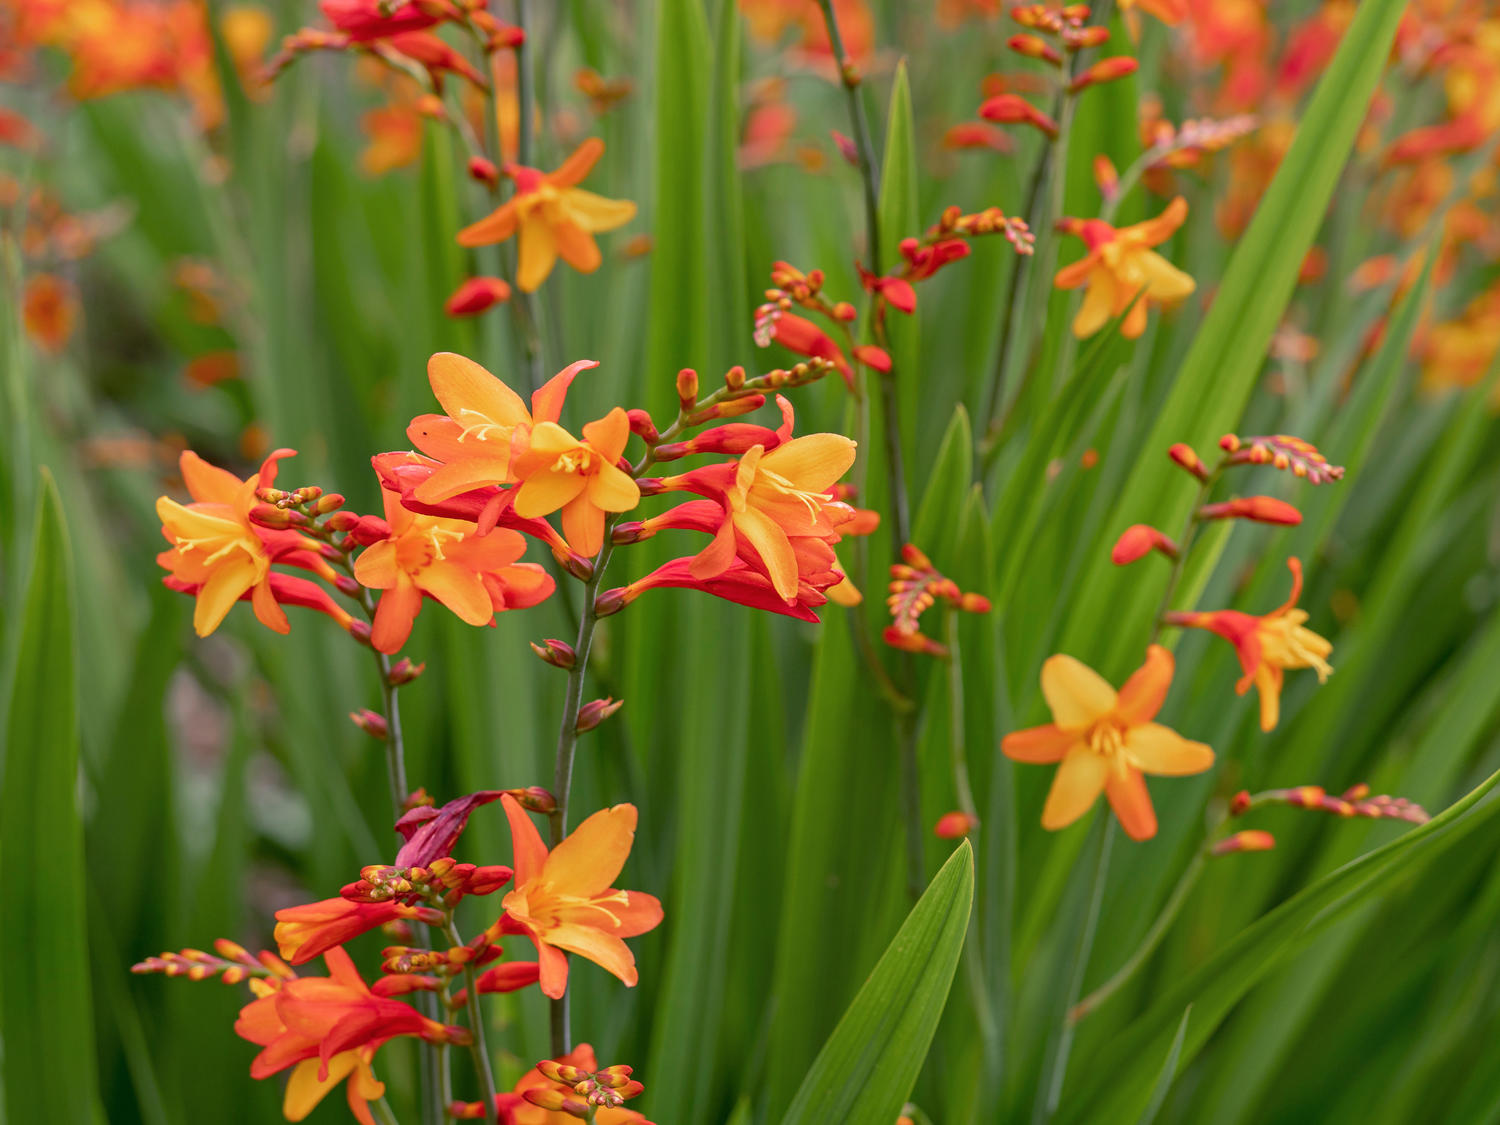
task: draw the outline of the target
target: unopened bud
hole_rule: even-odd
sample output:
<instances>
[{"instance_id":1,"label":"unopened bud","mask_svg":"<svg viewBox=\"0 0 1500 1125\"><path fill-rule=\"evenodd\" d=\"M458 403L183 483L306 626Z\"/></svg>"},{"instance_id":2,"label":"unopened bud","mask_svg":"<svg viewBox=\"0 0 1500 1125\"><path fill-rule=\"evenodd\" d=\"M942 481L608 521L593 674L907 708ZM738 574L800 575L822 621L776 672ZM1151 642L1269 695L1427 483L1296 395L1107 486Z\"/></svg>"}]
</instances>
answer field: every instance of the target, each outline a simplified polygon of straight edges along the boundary
<instances>
[{"instance_id":1,"label":"unopened bud","mask_svg":"<svg viewBox=\"0 0 1500 1125\"><path fill-rule=\"evenodd\" d=\"M357 598L362 588L359 582L350 575L335 575L334 584L340 593L348 597Z\"/></svg>"},{"instance_id":2,"label":"unopened bud","mask_svg":"<svg viewBox=\"0 0 1500 1125\"><path fill-rule=\"evenodd\" d=\"M1254 852L1271 850L1275 845L1274 835L1264 830L1244 830L1216 843L1211 850L1212 855L1221 856L1238 852Z\"/></svg>"},{"instance_id":3,"label":"unopened bud","mask_svg":"<svg viewBox=\"0 0 1500 1125\"><path fill-rule=\"evenodd\" d=\"M744 397L722 402L698 411L691 415L688 420L689 424L695 426L717 419L734 417L753 412L765 404L765 396L761 394L751 394Z\"/></svg>"},{"instance_id":4,"label":"unopened bud","mask_svg":"<svg viewBox=\"0 0 1500 1125\"><path fill-rule=\"evenodd\" d=\"M499 170L493 162L483 156L472 156L468 162L467 169L469 175L472 179L493 189L498 185L500 175Z\"/></svg>"},{"instance_id":5,"label":"unopened bud","mask_svg":"<svg viewBox=\"0 0 1500 1125\"><path fill-rule=\"evenodd\" d=\"M1154 550L1174 560L1178 557L1178 547L1171 539L1150 525L1136 524L1126 529L1115 543L1110 560L1116 565L1127 565L1138 560Z\"/></svg>"},{"instance_id":6,"label":"unopened bud","mask_svg":"<svg viewBox=\"0 0 1500 1125\"><path fill-rule=\"evenodd\" d=\"M1135 58L1127 56L1116 56L1098 61L1071 83L1070 90L1076 93L1092 85L1120 79L1136 72L1139 68L1139 63Z\"/></svg>"},{"instance_id":7,"label":"unopened bud","mask_svg":"<svg viewBox=\"0 0 1500 1125\"><path fill-rule=\"evenodd\" d=\"M739 365L735 365L726 372L724 379L725 385L731 390L739 390L744 386L746 375L744 368Z\"/></svg>"},{"instance_id":8,"label":"unopened bud","mask_svg":"<svg viewBox=\"0 0 1500 1125\"><path fill-rule=\"evenodd\" d=\"M969 835L978 825L978 821L964 812L955 810L945 814L936 822L933 830L935 835L944 839L958 839Z\"/></svg>"},{"instance_id":9,"label":"unopened bud","mask_svg":"<svg viewBox=\"0 0 1500 1125\"><path fill-rule=\"evenodd\" d=\"M349 714L351 721L362 730L374 738L383 741L389 739L389 730L386 718L382 715L367 708Z\"/></svg>"},{"instance_id":10,"label":"unopened bud","mask_svg":"<svg viewBox=\"0 0 1500 1125\"><path fill-rule=\"evenodd\" d=\"M648 412L639 408L634 408L627 411L627 415L630 431L637 436L648 442L654 442L660 436Z\"/></svg>"},{"instance_id":11,"label":"unopened bud","mask_svg":"<svg viewBox=\"0 0 1500 1125\"><path fill-rule=\"evenodd\" d=\"M1222 436L1218 444L1226 452L1232 453L1239 450L1241 446L1241 442L1239 437L1233 433L1229 433Z\"/></svg>"},{"instance_id":12,"label":"unopened bud","mask_svg":"<svg viewBox=\"0 0 1500 1125\"><path fill-rule=\"evenodd\" d=\"M1110 38L1109 30L1101 26L1088 27L1064 30L1063 36L1065 44L1069 50L1076 51L1101 46Z\"/></svg>"},{"instance_id":13,"label":"unopened bud","mask_svg":"<svg viewBox=\"0 0 1500 1125\"><path fill-rule=\"evenodd\" d=\"M1012 51L1026 57L1042 60L1054 65L1060 65L1062 60L1058 51L1038 36L1027 34L1019 34L1011 37L1007 44Z\"/></svg>"},{"instance_id":14,"label":"unopened bud","mask_svg":"<svg viewBox=\"0 0 1500 1125\"><path fill-rule=\"evenodd\" d=\"M356 513L345 510L335 511L323 525L333 532L347 533L359 525L361 518Z\"/></svg>"},{"instance_id":15,"label":"unopened bud","mask_svg":"<svg viewBox=\"0 0 1500 1125\"><path fill-rule=\"evenodd\" d=\"M388 682L393 686L403 686L416 680L425 670L425 663L414 664L410 658L404 657L392 667L388 676Z\"/></svg>"},{"instance_id":16,"label":"unopened bud","mask_svg":"<svg viewBox=\"0 0 1500 1125\"><path fill-rule=\"evenodd\" d=\"M581 707L575 727L577 733L582 734L597 727L621 708L624 701L607 698L587 702Z\"/></svg>"},{"instance_id":17,"label":"unopened bud","mask_svg":"<svg viewBox=\"0 0 1500 1125\"><path fill-rule=\"evenodd\" d=\"M696 403L699 392L699 379L696 371L690 368L685 368L679 371L676 380L676 388L681 408L684 413L691 411Z\"/></svg>"},{"instance_id":18,"label":"unopened bud","mask_svg":"<svg viewBox=\"0 0 1500 1125\"><path fill-rule=\"evenodd\" d=\"M557 801L555 797L549 790L536 786L507 790L507 793L528 810L542 814L549 814L555 811L557 807Z\"/></svg>"},{"instance_id":19,"label":"unopened bud","mask_svg":"<svg viewBox=\"0 0 1500 1125\"><path fill-rule=\"evenodd\" d=\"M308 522L307 518L297 511L287 508L283 508L271 503L262 503L253 504L249 511L249 518L252 523L270 530L286 530L291 528L305 526Z\"/></svg>"},{"instance_id":20,"label":"unopened bud","mask_svg":"<svg viewBox=\"0 0 1500 1125\"><path fill-rule=\"evenodd\" d=\"M554 547L553 553L554 557L563 568L570 574L581 581L587 582L592 576L594 568L592 560L580 555Z\"/></svg>"},{"instance_id":21,"label":"unopened bud","mask_svg":"<svg viewBox=\"0 0 1500 1125\"><path fill-rule=\"evenodd\" d=\"M980 107L980 115L988 120L1004 124L1027 124L1038 129L1051 138L1056 138L1059 131L1057 122L1034 107L1022 97L1014 94L1001 94L986 100Z\"/></svg>"},{"instance_id":22,"label":"unopened bud","mask_svg":"<svg viewBox=\"0 0 1500 1125\"><path fill-rule=\"evenodd\" d=\"M1198 518L1206 520L1215 519L1246 519L1256 522L1285 526L1297 526L1302 520L1302 514L1293 505L1272 497L1264 496L1242 497L1225 502L1205 505L1198 510Z\"/></svg>"},{"instance_id":23,"label":"unopened bud","mask_svg":"<svg viewBox=\"0 0 1500 1125\"><path fill-rule=\"evenodd\" d=\"M1248 790L1241 790L1235 794L1230 803L1228 815L1237 817L1242 815L1250 809L1253 800Z\"/></svg>"},{"instance_id":24,"label":"unopened bud","mask_svg":"<svg viewBox=\"0 0 1500 1125\"><path fill-rule=\"evenodd\" d=\"M348 633L358 642L367 646L372 645L372 633L370 623L362 621L351 620L347 627Z\"/></svg>"},{"instance_id":25,"label":"unopened bud","mask_svg":"<svg viewBox=\"0 0 1500 1125\"><path fill-rule=\"evenodd\" d=\"M857 312L854 306L850 303L846 301L840 301L833 306L832 313L833 317L842 322L851 322L857 318Z\"/></svg>"},{"instance_id":26,"label":"unopened bud","mask_svg":"<svg viewBox=\"0 0 1500 1125\"><path fill-rule=\"evenodd\" d=\"M336 493L322 495L312 506L314 516L328 515L342 508L346 501L344 496Z\"/></svg>"},{"instance_id":27,"label":"unopened bud","mask_svg":"<svg viewBox=\"0 0 1500 1125\"><path fill-rule=\"evenodd\" d=\"M572 646L563 641L556 639L546 639L542 645L531 643L530 647L544 662L565 670L572 669L576 663L576 653Z\"/></svg>"},{"instance_id":28,"label":"unopened bud","mask_svg":"<svg viewBox=\"0 0 1500 1125\"><path fill-rule=\"evenodd\" d=\"M596 597L595 606L595 617L603 617L612 615L621 611L629 602L628 587L618 587L603 592Z\"/></svg>"},{"instance_id":29,"label":"unopened bud","mask_svg":"<svg viewBox=\"0 0 1500 1125\"><path fill-rule=\"evenodd\" d=\"M571 1065L565 1064L550 1059L541 1061L536 1064L536 1069L552 1081L572 1086L582 1081L589 1076L588 1072Z\"/></svg>"},{"instance_id":30,"label":"unopened bud","mask_svg":"<svg viewBox=\"0 0 1500 1125\"><path fill-rule=\"evenodd\" d=\"M992 608L992 602L986 597L976 593L963 593L958 601L958 608L966 612L975 613L989 613Z\"/></svg>"},{"instance_id":31,"label":"unopened bud","mask_svg":"<svg viewBox=\"0 0 1500 1125\"><path fill-rule=\"evenodd\" d=\"M1208 470L1191 446L1184 443L1175 443L1168 450L1169 457L1178 465L1201 481L1206 481L1209 476Z\"/></svg>"}]
</instances>

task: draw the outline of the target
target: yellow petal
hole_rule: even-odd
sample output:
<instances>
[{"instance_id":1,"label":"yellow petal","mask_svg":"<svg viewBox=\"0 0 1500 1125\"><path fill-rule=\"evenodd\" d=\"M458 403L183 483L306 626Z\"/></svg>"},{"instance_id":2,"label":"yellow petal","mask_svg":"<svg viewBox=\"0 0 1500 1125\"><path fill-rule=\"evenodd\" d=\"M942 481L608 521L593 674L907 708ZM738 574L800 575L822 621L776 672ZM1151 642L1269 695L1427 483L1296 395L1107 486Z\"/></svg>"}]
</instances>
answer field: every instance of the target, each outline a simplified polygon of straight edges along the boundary
<instances>
[{"instance_id":1,"label":"yellow petal","mask_svg":"<svg viewBox=\"0 0 1500 1125\"><path fill-rule=\"evenodd\" d=\"M1041 687L1057 726L1067 731L1077 731L1086 728L1115 709L1118 697L1114 689L1097 673L1073 657L1058 653L1044 663L1041 675Z\"/></svg>"},{"instance_id":2,"label":"yellow petal","mask_svg":"<svg viewBox=\"0 0 1500 1125\"><path fill-rule=\"evenodd\" d=\"M582 230L594 233L604 232L618 228L634 218L637 212L636 203L625 200L613 200L579 188L564 192L563 201L573 220Z\"/></svg>"},{"instance_id":3,"label":"yellow petal","mask_svg":"<svg viewBox=\"0 0 1500 1125\"><path fill-rule=\"evenodd\" d=\"M444 560L435 560L414 576L417 586L435 598L467 624L478 626L487 625L494 616L492 602L481 578L473 571Z\"/></svg>"},{"instance_id":4,"label":"yellow petal","mask_svg":"<svg viewBox=\"0 0 1500 1125\"><path fill-rule=\"evenodd\" d=\"M513 506L514 513L524 518L536 518L550 514L565 506L581 493L588 482L582 474L545 470L527 478L517 489Z\"/></svg>"},{"instance_id":5,"label":"yellow petal","mask_svg":"<svg viewBox=\"0 0 1500 1125\"><path fill-rule=\"evenodd\" d=\"M372 545L364 550L354 562L354 576L361 585L370 589L389 589L396 584L398 576L396 545L394 541L386 540Z\"/></svg>"},{"instance_id":6,"label":"yellow petal","mask_svg":"<svg viewBox=\"0 0 1500 1125\"><path fill-rule=\"evenodd\" d=\"M1125 734L1125 752L1129 760L1140 770L1146 773L1163 776L1183 776L1201 773L1212 767L1215 752L1208 745L1186 739L1171 729L1161 724L1149 722L1130 727Z\"/></svg>"},{"instance_id":7,"label":"yellow petal","mask_svg":"<svg viewBox=\"0 0 1500 1125\"><path fill-rule=\"evenodd\" d=\"M1090 274L1088 287L1082 304L1072 326L1073 335L1080 339L1091 335L1103 327L1114 314L1114 305L1117 286L1111 274L1101 268Z\"/></svg>"},{"instance_id":8,"label":"yellow petal","mask_svg":"<svg viewBox=\"0 0 1500 1125\"><path fill-rule=\"evenodd\" d=\"M1162 302L1174 302L1184 299L1196 290L1196 282L1191 276L1174 266L1154 251L1144 250L1138 253L1135 264L1147 282L1147 298Z\"/></svg>"},{"instance_id":9,"label":"yellow petal","mask_svg":"<svg viewBox=\"0 0 1500 1125\"><path fill-rule=\"evenodd\" d=\"M797 438L774 449L765 455L761 463L764 468L783 477L801 491L826 492L848 471L856 456L856 443L840 434L818 433Z\"/></svg>"},{"instance_id":10,"label":"yellow petal","mask_svg":"<svg viewBox=\"0 0 1500 1125\"><path fill-rule=\"evenodd\" d=\"M788 537L779 524L753 507L733 515L737 531L754 547L778 595L789 604L795 600L798 589L798 573L795 553Z\"/></svg>"},{"instance_id":11,"label":"yellow petal","mask_svg":"<svg viewBox=\"0 0 1500 1125\"><path fill-rule=\"evenodd\" d=\"M583 434L589 445L605 460L612 463L622 455L629 438L629 417L621 407L614 407L606 416L583 426Z\"/></svg>"},{"instance_id":12,"label":"yellow petal","mask_svg":"<svg viewBox=\"0 0 1500 1125\"><path fill-rule=\"evenodd\" d=\"M517 284L523 292L533 292L543 283L553 268L557 255L557 249L550 226L540 217L531 217L523 225L520 232L520 245Z\"/></svg>"},{"instance_id":13,"label":"yellow petal","mask_svg":"<svg viewBox=\"0 0 1500 1125\"><path fill-rule=\"evenodd\" d=\"M428 360L428 376L434 394L450 417L464 428L483 422L506 426L530 423L531 418L524 402L510 387L475 361L451 352L439 352Z\"/></svg>"},{"instance_id":14,"label":"yellow petal","mask_svg":"<svg viewBox=\"0 0 1500 1125\"><path fill-rule=\"evenodd\" d=\"M317 1078L322 1063L316 1057L301 1061L293 1068L286 1090L284 1102L284 1115L287 1121L294 1122L304 1120L330 1091L354 1069L358 1061L358 1049L351 1049L334 1055L329 1061L328 1078L321 1082Z\"/></svg>"},{"instance_id":15,"label":"yellow petal","mask_svg":"<svg viewBox=\"0 0 1500 1125\"><path fill-rule=\"evenodd\" d=\"M549 927L546 940L551 944L589 959L619 978L626 985L632 987L638 983L638 975L633 954L620 938L592 926L565 923Z\"/></svg>"},{"instance_id":16,"label":"yellow petal","mask_svg":"<svg viewBox=\"0 0 1500 1125\"><path fill-rule=\"evenodd\" d=\"M195 633L200 637L207 636L215 630L239 598L256 583L258 576L256 563L245 555L235 555L215 567L197 595L194 616Z\"/></svg>"},{"instance_id":17,"label":"yellow petal","mask_svg":"<svg viewBox=\"0 0 1500 1125\"><path fill-rule=\"evenodd\" d=\"M1108 773L1108 761L1082 745L1068 753L1059 767L1048 795L1042 817L1042 826L1049 830L1057 830L1068 826L1088 811L1105 787Z\"/></svg>"},{"instance_id":18,"label":"yellow petal","mask_svg":"<svg viewBox=\"0 0 1500 1125\"><path fill-rule=\"evenodd\" d=\"M602 466L599 472L593 475L588 486L588 495L591 502L606 512L626 512L636 507L640 500L640 490L634 479L614 465Z\"/></svg>"},{"instance_id":19,"label":"yellow petal","mask_svg":"<svg viewBox=\"0 0 1500 1125\"><path fill-rule=\"evenodd\" d=\"M233 504L243 482L228 471L209 464L191 450L186 450L180 456L180 467L184 482L195 501L225 504Z\"/></svg>"}]
</instances>

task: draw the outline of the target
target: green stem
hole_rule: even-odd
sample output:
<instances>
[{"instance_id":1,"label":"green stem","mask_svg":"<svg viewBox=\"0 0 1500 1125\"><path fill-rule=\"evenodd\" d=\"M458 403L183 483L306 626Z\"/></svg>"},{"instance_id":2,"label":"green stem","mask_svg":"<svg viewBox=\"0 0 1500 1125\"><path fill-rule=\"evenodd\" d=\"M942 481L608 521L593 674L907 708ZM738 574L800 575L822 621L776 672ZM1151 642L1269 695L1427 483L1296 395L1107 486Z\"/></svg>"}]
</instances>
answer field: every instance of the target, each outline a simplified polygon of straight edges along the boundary
<instances>
[{"instance_id":1,"label":"green stem","mask_svg":"<svg viewBox=\"0 0 1500 1125\"><path fill-rule=\"evenodd\" d=\"M480 1083L483 1104L487 1109L487 1113L493 1113L496 1096L496 1087L487 1046L484 1025L477 987L477 975L471 962L464 965L464 975L466 988L465 1003L472 1038L470 1048L474 1067ZM464 944L456 928L450 911L445 926L445 936L452 947L457 948Z\"/></svg>"},{"instance_id":2,"label":"green stem","mask_svg":"<svg viewBox=\"0 0 1500 1125\"><path fill-rule=\"evenodd\" d=\"M876 167L872 140L863 100L860 94L860 77L846 51L832 0L818 0L848 102L856 150L860 165L866 215L867 251L872 272L880 273L881 258Z\"/></svg>"},{"instance_id":3,"label":"green stem","mask_svg":"<svg viewBox=\"0 0 1500 1125\"><path fill-rule=\"evenodd\" d=\"M1206 478L1201 480L1190 511L1177 541L1177 551L1168 580L1154 618L1149 644L1155 644L1164 625L1164 620L1185 570L1185 563L1201 522L1197 513L1208 497L1222 470L1222 460L1220 465L1210 472Z\"/></svg>"},{"instance_id":4,"label":"green stem","mask_svg":"<svg viewBox=\"0 0 1500 1125\"><path fill-rule=\"evenodd\" d=\"M1154 922L1131 957L1106 981L1073 1006L1068 1013L1068 1024L1076 1024L1103 1004L1132 978L1158 946L1174 921L1202 873L1209 852L1206 847L1197 853L1183 873Z\"/></svg>"},{"instance_id":5,"label":"green stem","mask_svg":"<svg viewBox=\"0 0 1500 1125\"><path fill-rule=\"evenodd\" d=\"M1118 825L1106 810L1102 830L1098 832L1100 841L1083 928L1071 969L1065 1010L1071 1010L1078 1002L1096 934L1113 840ZM1063 1020L1033 1114L1033 1124L1048 1121L1055 1113L1059 1104L1075 1031L1073 1023Z\"/></svg>"},{"instance_id":6,"label":"green stem","mask_svg":"<svg viewBox=\"0 0 1500 1125\"><path fill-rule=\"evenodd\" d=\"M380 1125L399 1125L398 1120L385 1098L382 1097L372 1102L368 1103L372 1111L372 1115Z\"/></svg>"}]
</instances>

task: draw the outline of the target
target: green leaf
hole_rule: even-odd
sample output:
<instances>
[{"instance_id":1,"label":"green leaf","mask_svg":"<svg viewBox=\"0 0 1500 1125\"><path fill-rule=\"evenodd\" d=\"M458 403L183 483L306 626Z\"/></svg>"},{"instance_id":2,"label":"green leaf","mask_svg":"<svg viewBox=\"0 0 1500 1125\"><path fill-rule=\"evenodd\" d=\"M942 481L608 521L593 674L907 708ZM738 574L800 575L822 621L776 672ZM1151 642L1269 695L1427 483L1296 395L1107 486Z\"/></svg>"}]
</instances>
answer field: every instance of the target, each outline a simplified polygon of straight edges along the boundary
<instances>
[{"instance_id":1,"label":"green leaf","mask_svg":"<svg viewBox=\"0 0 1500 1125\"><path fill-rule=\"evenodd\" d=\"M1185 1040L1188 1024L1192 1009L1190 1005L1184 1012L1146 1109L1139 1120L1138 1125L1152 1125L1158 1115L1168 1096L1176 1076L1178 1063Z\"/></svg>"},{"instance_id":2,"label":"green leaf","mask_svg":"<svg viewBox=\"0 0 1500 1125\"><path fill-rule=\"evenodd\" d=\"M1432 862L1500 812L1500 800L1489 796L1500 781L1499 771L1437 817L1388 844L1336 869L1248 927L1208 962L1168 992L1132 1025L1112 1038L1108 1047L1088 1068L1092 1081L1079 1097L1064 1100L1060 1123L1132 1119L1148 1104L1155 1081L1153 1060L1166 1054L1182 1009L1192 1005L1183 1059L1191 1060L1235 1005L1264 975L1296 954L1335 921L1415 868Z\"/></svg>"},{"instance_id":3,"label":"green leaf","mask_svg":"<svg viewBox=\"0 0 1500 1125\"><path fill-rule=\"evenodd\" d=\"M927 478L927 485L916 512L913 528L913 542L931 555L935 555L940 569L952 565L948 555L956 545L960 517L969 498L969 487L972 477L973 439L967 410L960 403L955 409Z\"/></svg>"},{"instance_id":4,"label":"green leaf","mask_svg":"<svg viewBox=\"0 0 1500 1125\"><path fill-rule=\"evenodd\" d=\"M968 841L962 842L917 903L817 1057L781 1125L888 1125L897 1117L917 1078L946 1000L967 931L974 886L973 857Z\"/></svg>"},{"instance_id":5,"label":"green leaf","mask_svg":"<svg viewBox=\"0 0 1500 1125\"><path fill-rule=\"evenodd\" d=\"M83 835L78 802L79 743L75 629L70 550L57 488L51 474L43 471L33 551L8 714L0 811L0 854L6 865L10 908L0 932L0 958L14 970L6 973L0 1007L3 1016L6 1119L12 1122L87 1122L100 1119L93 1042L93 1021L86 940Z\"/></svg>"}]
</instances>

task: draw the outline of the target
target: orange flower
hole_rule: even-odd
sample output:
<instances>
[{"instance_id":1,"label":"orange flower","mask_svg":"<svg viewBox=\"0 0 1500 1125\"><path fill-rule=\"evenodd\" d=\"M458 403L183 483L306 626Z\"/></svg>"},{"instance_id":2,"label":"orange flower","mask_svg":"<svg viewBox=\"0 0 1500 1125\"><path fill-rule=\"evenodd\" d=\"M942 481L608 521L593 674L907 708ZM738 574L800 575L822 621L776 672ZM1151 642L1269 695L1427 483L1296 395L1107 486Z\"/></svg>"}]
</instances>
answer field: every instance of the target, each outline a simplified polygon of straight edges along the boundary
<instances>
[{"instance_id":1,"label":"orange flower","mask_svg":"<svg viewBox=\"0 0 1500 1125\"><path fill-rule=\"evenodd\" d=\"M329 899L277 910L274 937L282 957L293 965L300 965L373 929L399 919L417 919L431 923L440 923L444 916L428 907L407 905L394 899L378 902L362 902L336 897Z\"/></svg>"},{"instance_id":2,"label":"orange flower","mask_svg":"<svg viewBox=\"0 0 1500 1125\"><path fill-rule=\"evenodd\" d=\"M270 580L271 554L248 516L258 489L274 485L278 461L296 451L279 448L266 459L257 475L243 481L226 471L208 464L191 451L183 451L180 461L182 477L194 501L186 506L165 496L157 498L156 511L163 524L163 534L174 547L156 556L158 563L170 571L173 579L197 588L193 628L200 637L212 634L239 598L249 591L256 618L274 631L287 634L290 625L274 594Z\"/></svg>"},{"instance_id":3,"label":"orange flower","mask_svg":"<svg viewBox=\"0 0 1500 1125\"><path fill-rule=\"evenodd\" d=\"M466 623L478 626L490 624L498 611L533 606L552 594L556 584L539 565L517 562L526 550L526 539L514 530L496 529L481 537L469 522L415 513L402 506L399 494L385 489L382 498L391 536L367 548L355 562L355 577L365 587L383 590L373 622L371 642L379 652L397 653L409 636L425 595L436 599Z\"/></svg>"},{"instance_id":4,"label":"orange flower","mask_svg":"<svg viewBox=\"0 0 1500 1125\"><path fill-rule=\"evenodd\" d=\"M1258 616L1230 610L1207 612L1172 612L1165 619L1172 625L1209 629L1229 641L1235 646L1244 674L1235 687L1239 694L1245 694L1252 684L1258 689L1260 702L1260 724L1263 731L1273 730L1279 721L1279 699L1286 669L1312 668L1316 670L1321 684L1333 670L1327 661L1333 647L1328 640L1303 626L1309 615L1296 606L1302 587L1302 570L1300 560L1294 557L1286 560L1294 578L1291 593L1286 603L1267 614Z\"/></svg>"},{"instance_id":5,"label":"orange flower","mask_svg":"<svg viewBox=\"0 0 1500 1125\"><path fill-rule=\"evenodd\" d=\"M564 950L585 956L633 987L639 980L633 955L622 939L645 933L659 924L663 915L659 900L648 894L611 888L631 850L638 813L633 805L623 804L592 814L550 853L527 814L508 793L500 798L510 822L514 849L515 887L502 901L507 927L528 935L538 950L541 989L548 997L561 998L567 987L568 963Z\"/></svg>"},{"instance_id":6,"label":"orange flower","mask_svg":"<svg viewBox=\"0 0 1500 1125\"><path fill-rule=\"evenodd\" d=\"M239 1036L263 1048L251 1065L251 1076L259 1080L292 1066L283 1110L288 1121L302 1121L338 1082L348 1077L347 1095L351 1112L364 1125L374 1125L367 1103L384 1095L384 1085L374 1078L371 1062L378 1048L395 1036L414 1036L436 1043L467 1041L464 1028L448 1027L426 1017L408 1005L372 991L363 981L349 956L340 946L324 954L331 976L252 982L258 997L242 1009L234 1029Z\"/></svg>"},{"instance_id":7,"label":"orange flower","mask_svg":"<svg viewBox=\"0 0 1500 1125\"><path fill-rule=\"evenodd\" d=\"M582 442L552 421L539 422L525 434L525 449L517 449L513 467L520 482L512 509L522 518L540 518L560 509L563 534L574 551L589 558L598 554L603 545L606 514L630 511L640 502L640 490L634 479L617 465L630 435L629 419L623 408L615 407L603 418L584 425Z\"/></svg>"},{"instance_id":8,"label":"orange flower","mask_svg":"<svg viewBox=\"0 0 1500 1125\"><path fill-rule=\"evenodd\" d=\"M22 319L27 335L40 350L50 355L56 355L62 351L72 334L77 320L79 304L76 291L71 284L51 274L39 274L27 280L22 297Z\"/></svg>"},{"instance_id":9,"label":"orange flower","mask_svg":"<svg viewBox=\"0 0 1500 1125\"><path fill-rule=\"evenodd\" d=\"M598 365L595 361L581 360L568 366L532 395L530 412L519 396L506 384L473 360L453 353L435 353L428 361L429 383L446 415L424 415L414 418L406 433L416 447L443 464L414 489L413 498L425 504L436 504L473 489L517 482L511 466L513 440L518 431L523 433L536 423L558 421L570 382L581 371Z\"/></svg>"},{"instance_id":10,"label":"orange flower","mask_svg":"<svg viewBox=\"0 0 1500 1125\"><path fill-rule=\"evenodd\" d=\"M850 516L848 506L833 500L829 491L854 462L857 443L840 435L824 433L792 439L769 449L758 443L743 454L738 463L714 466L662 482L665 487L681 486L720 501L724 506L723 519L712 542L694 558L689 573L702 580L723 574L747 545L759 559L779 596L788 603L795 602L798 591L798 566L790 537L814 537L831 543L840 540L839 526Z\"/></svg>"},{"instance_id":11,"label":"orange flower","mask_svg":"<svg viewBox=\"0 0 1500 1125\"><path fill-rule=\"evenodd\" d=\"M550 273L559 254L573 268L588 274L599 267L602 257L592 234L619 228L636 215L634 202L611 200L576 187L587 175L604 151L603 141L590 137L556 171L549 173L514 164L505 168L515 182L515 194L490 215L459 232L459 245L475 247L503 241L519 232L518 286L527 293L536 290Z\"/></svg>"},{"instance_id":12,"label":"orange flower","mask_svg":"<svg viewBox=\"0 0 1500 1125\"><path fill-rule=\"evenodd\" d=\"M1043 811L1042 827L1052 830L1064 828L1085 814L1103 791L1126 833L1136 840L1147 840L1156 834L1157 821L1143 775L1180 776L1202 773L1212 766L1214 755L1210 746L1185 739L1169 728L1152 721L1165 699L1175 669L1172 654L1160 645L1150 646L1145 662L1117 693L1101 676L1069 655L1053 655L1042 665L1042 691L1053 713L1054 723L1008 734L1002 741L1002 751L1015 761L1043 764L1060 763Z\"/></svg>"},{"instance_id":13,"label":"orange flower","mask_svg":"<svg viewBox=\"0 0 1500 1125\"><path fill-rule=\"evenodd\" d=\"M1178 302L1196 290L1195 281L1150 249L1165 242L1182 225L1188 210L1184 198L1176 197L1159 217L1118 230L1101 220L1060 219L1059 228L1082 237L1089 251L1084 258L1059 270L1054 283L1061 289L1074 289L1087 284L1085 298L1073 325L1073 334L1080 338L1094 334L1112 318L1127 313L1120 329L1125 338L1139 338L1146 326L1148 305Z\"/></svg>"}]
</instances>

